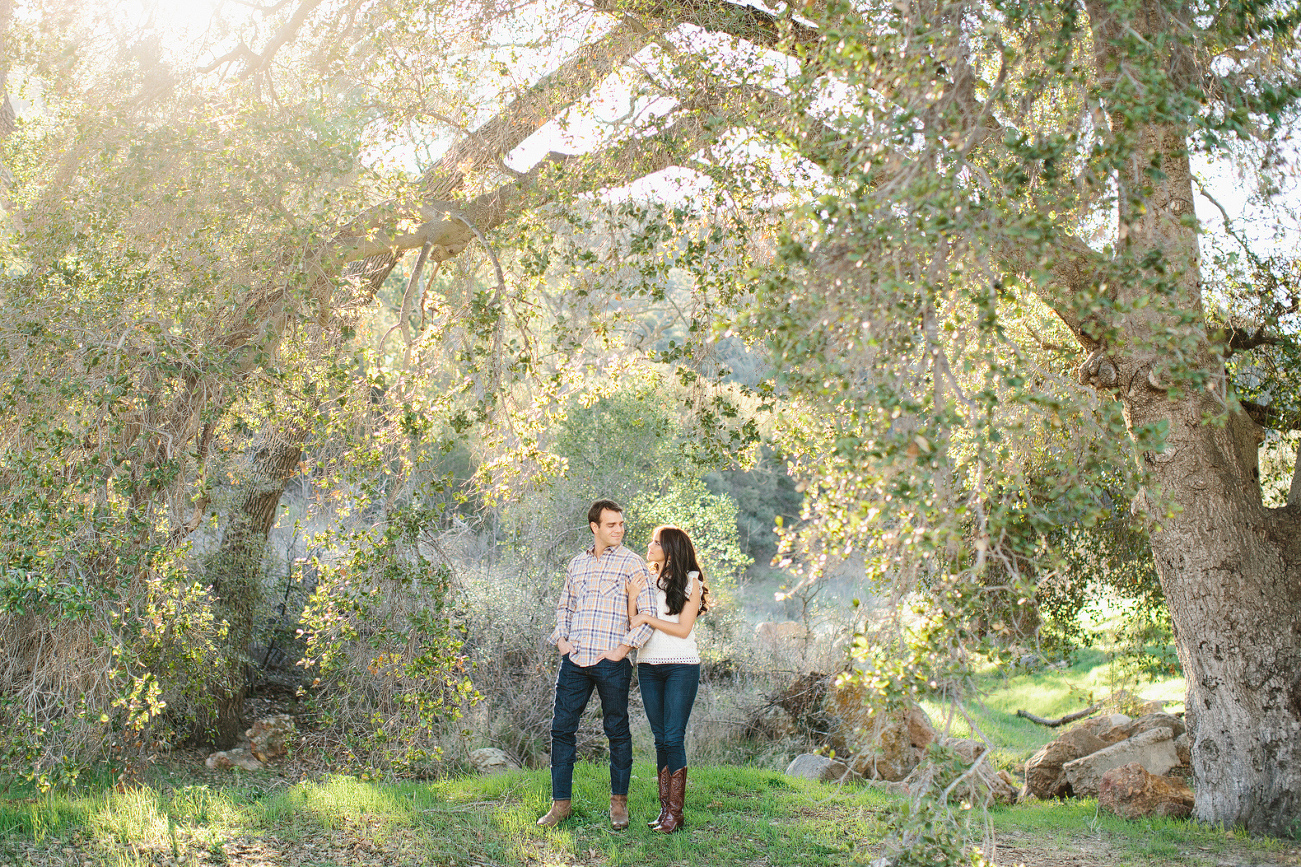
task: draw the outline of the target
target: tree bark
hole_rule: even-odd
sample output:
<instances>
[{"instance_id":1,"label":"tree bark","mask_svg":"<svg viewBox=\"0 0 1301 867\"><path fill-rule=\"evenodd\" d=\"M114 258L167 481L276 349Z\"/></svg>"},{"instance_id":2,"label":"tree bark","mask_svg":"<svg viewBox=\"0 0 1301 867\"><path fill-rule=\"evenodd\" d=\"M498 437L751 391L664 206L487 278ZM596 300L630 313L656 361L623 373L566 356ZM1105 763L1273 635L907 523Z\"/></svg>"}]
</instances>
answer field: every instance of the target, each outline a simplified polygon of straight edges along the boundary
<instances>
[{"instance_id":1,"label":"tree bark","mask_svg":"<svg viewBox=\"0 0 1301 867\"><path fill-rule=\"evenodd\" d=\"M1264 509L1243 452L1258 442L1250 422L1237 415L1224 428L1204 423L1216 408L1198 394L1167 408L1155 400L1133 400L1133 423L1168 420L1171 426L1164 451L1143 456L1152 477L1176 508L1158 518L1150 540L1175 629L1179 655L1187 680L1186 711L1192 745L1192 763L1197 786L1196 817L1213 823L1244 826L1253 833L1294 834L1301 809L1301 567L1301 519L1296 508Z\"/></svg>"},{"instance_id":2,"label":"tree bark","mask_svg":"<svg viewBox=\"0 0 1301 867\"><path fill-rule=\"evenodd\" d=\"M1105 335L1081 370L1081 380L1119 393L1131 434L1142 444L1145 432L1165 430L1163 445L1140 456L1151 489L1140 493L1133 506L1148 522L1156 568L1168 604L1187 683L1186 706L1197 795L1194 815L1205 821L1276 835L1294 834L1301 809L1301 530L1301 508L1266 509L1262 504L1257 458L1261 429L1228 399L1224 358L1212 346L1203 316L1192 176L1187 147L1188 129L1173 123L1133 123L1144 112L1121 96L1110 109L1112 128L1133 136L1134 155L1119 177L1120 261L1131 277L1116 292L1118 318L1100 324ZM1118 34L1132 30L1155 37L1189 27L1187 10L1181 3L1146 0L1128 11L1103 3L1089 3L1100 83L1105 87L1131 76ZM1186 48L1173 39L1167 67L1171 84L1187 85L1182 72L1194 66Z\"/></svg>"},{"instance_id":3,"label":"tree bark","mask_svg":"<svg viewBox=\"0 0 1301 867\"><path fill-rule=\"evenodd\" d=\"M302 436L290 432L265 443L254 453L248 479L234 505L220 545L208 560L207 566L217 615L225 620L228 629L223 660L214 673L212 688L213 706L208 716L200 719L200 738L210 738L218 748L229 748L238 741L244 729L243 712L249 678L248 648L253 639L262 597L262 571L267 539L286 485L296 470L302 455Z\"/></svg>"}]
</instances>

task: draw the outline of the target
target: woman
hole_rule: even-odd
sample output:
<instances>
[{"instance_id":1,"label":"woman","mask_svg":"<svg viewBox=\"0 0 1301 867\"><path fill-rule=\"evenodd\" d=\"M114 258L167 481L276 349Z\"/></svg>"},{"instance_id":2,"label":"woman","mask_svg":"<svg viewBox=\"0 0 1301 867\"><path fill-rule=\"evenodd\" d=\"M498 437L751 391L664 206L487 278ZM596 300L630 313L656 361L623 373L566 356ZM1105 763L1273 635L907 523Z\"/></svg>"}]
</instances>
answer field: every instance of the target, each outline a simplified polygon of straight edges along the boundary
<instances>
[{"instance_id":1,"label":"woman","mask_svg":"<svg viewBox=\"0 0 1301 867\"><path fill-rule=\"evenodd\" d=\"M655 529L645 557L657 587L657 618L636 611L636 598L647 580L641 575L628 584L629 614L632 628L645 623L656 629L638 653L638 678L643 701L655 742L661 810L657 819L647 825L666 834L682 828L686 781L685 731L699 685L700 660L693 632L696 616L707 610L705 600L708 593L693 544L684 530L667 524Z\"/></svg>"}]
</instances>

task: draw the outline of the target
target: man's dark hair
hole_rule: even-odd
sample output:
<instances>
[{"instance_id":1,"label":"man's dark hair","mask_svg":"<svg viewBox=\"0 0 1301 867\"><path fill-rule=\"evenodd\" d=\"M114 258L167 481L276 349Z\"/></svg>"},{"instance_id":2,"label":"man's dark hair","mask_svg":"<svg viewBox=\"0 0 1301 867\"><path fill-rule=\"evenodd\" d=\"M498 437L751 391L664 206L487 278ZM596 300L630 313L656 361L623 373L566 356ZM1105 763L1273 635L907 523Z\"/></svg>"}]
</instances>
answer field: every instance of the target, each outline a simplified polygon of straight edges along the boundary
<instances>
[{"instance_id":1,"label":"man's dark hair","mask_svg":"<svg viewBox=\"0 0 1301 867\"><path fill-rule=\"evenodd\" d=\"M588 512L589 523L595 523L599 525L601 520L601 513L606 510L612 511L621 514L623 513L623 509L619 504L612 500L606 499L601 499L593 503Z\"/></svg>"}]
</instances>

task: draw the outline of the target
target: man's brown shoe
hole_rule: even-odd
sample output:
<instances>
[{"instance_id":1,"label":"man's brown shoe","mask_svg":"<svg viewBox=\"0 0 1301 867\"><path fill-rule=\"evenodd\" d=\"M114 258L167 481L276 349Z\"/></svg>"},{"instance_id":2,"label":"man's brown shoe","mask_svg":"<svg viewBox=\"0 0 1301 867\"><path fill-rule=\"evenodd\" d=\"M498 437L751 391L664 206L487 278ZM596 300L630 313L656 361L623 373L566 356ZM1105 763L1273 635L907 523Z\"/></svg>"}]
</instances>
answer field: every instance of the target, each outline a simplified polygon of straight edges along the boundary
<instances>
[{"instance_id":1,"label":"man's brown shoe","mask_svg":"<svg viewBox=\"0 0 1301 867\"><path fill-rule=\"evenodd\" d=\"M571 815L571 800L553 800L549 812L538 819L536 824L540 826L549 827L554 827Z\"/></svg>"},{"instance_id":2,"label":"man's brown shoe","mask_svg":"<svg viewBox=\"0 0 1301 867\"><path fill-rule=\"evenodd\" d=\"M610 817L612 830L621 831L629 827L630 821L627 806L627 795L611 795L610 800Z\"/></svg>"}]
</instances>

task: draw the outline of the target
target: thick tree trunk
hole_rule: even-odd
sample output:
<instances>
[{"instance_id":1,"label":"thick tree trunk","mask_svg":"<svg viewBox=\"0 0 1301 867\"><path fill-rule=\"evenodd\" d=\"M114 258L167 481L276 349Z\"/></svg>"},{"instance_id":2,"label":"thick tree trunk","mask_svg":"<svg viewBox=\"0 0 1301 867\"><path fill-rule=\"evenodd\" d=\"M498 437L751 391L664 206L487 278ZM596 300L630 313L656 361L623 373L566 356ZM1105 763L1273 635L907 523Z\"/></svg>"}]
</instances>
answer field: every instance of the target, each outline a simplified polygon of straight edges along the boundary
<instances>
[{"instance_id":1,"label":"thick tree trunk","mask_svg":"<svg viewBox=\"0 0 1301 867\"><path fill-rule=\"evenodd\" d=\"M200 728L219 748L228 748L237 742L243 730L243 709L249 680L247 653L255 631L262 595L262 568L267 539L286 485L298 466L302 453L301 436L288 436L263 445L254 455L249 477L235 503L219 548L208 560L208 570L217 613L228 624L224 662L213 674L213 706L210 718L200 721Z\"/></svg>"},{"instance_id":2,"label":"thick tree trunk","mask_svg":"<svg viewBox=\"0 0 1301 867\"><path fill-rule=\"evenodd\" d=\"M1120 180L1121 215L1133 261L1158 251L1162 266L1136 273L1132 285L1118 289L1119 308L1133 311L1122 317L1115 349L1117 384L1132 433L1165 429L1164 446L1142 457L1151 488L1136 504L1148 519L1157 571L1168 603L1187 684L1186 700L1197 794L1195 813L1199 819L1268 834L1294 833L1301 804L1301 561L1297 555L1299 509L1268 510L1262 505L1257 458L1261 430L1242 411L1229 408L1224 361L1210 346L1202 320L1200 275L1185 130L1176 126L1149 126L1139 134L1139 169ZM1159 164L1159 176L1145 169Z\"/></svg>"},{"instance_id":3,"label":"thick tree trunk","mask_svg":"<svg viewBox=\"0 0 1301 867\"><path fill-rule=\"evenodd\" d=\"M1204 323L1187 128L1171 114L1163 124L1130 91L1152 62L1126 51L1126 33L1146 35L1154 45L1165 35L1190 30L1191 10L1180 0L1137 0L1133 5L1089 2L1099 84L1108 97L1111 128L1134 149L1118 177L1120 273L1128 275L1113 291L1115 317L1077 328L1085 346L1098 346L1081 370L1081 380L1118 392L1137 442L1164 428L1164 445L1141 456L1150 486L1134 504L1147 520L1157 570L1169 607L1187 683L1186 705L1196 786L1195 816L1203 820L1269 834L1296 833L1301 800L1301 506L1270 510L1262 505L1257 462L1260 430L1244 413L1231 407L1223 357L1210 346ZM1165 85L1193 89L1198 81L1196 57L1177 39L1168 39L1169 53L1159 70Z\"/></svg>"},{"instance_id":4,"label":"thick tree trunk","mask_svg":"<svg viewBox=\"0 0 1301 867\"><path fill-rule=\"evenodd\" d=\"M1163 503L1148 501L1159 513L1153 519L1152 548L1175 628L1179 655L1187 680L1186 704L1197 793L1195 816L1219 824L1244 826L1253 833L1294 834L1301 819L1301 591L1301 519L1296 508L1269 510L1262 506L1254 475L1254 452L1258 442L1253 424L1240 413L1223 427L1205 423L1217 408L1201 395L1178 402L1172 411L1163 394L1134 402L1132 420L1138 424L1169 419L1170 429L1163 452L1143 456L1151 477L1174 508L1166 513Z\"/></svg>"}]
</instances>

